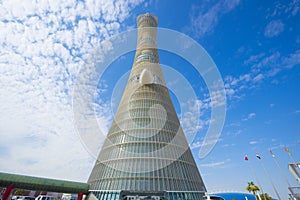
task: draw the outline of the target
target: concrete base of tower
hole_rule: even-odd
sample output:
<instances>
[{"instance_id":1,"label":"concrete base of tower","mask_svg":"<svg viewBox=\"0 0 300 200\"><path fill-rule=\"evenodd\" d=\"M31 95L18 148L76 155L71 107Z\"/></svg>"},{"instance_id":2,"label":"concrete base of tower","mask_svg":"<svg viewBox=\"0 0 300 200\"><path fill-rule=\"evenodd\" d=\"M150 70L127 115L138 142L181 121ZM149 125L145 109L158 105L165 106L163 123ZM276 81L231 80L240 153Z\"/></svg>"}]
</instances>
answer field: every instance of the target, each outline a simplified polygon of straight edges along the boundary
<instances>
[{"instance_id":1,"label":"concrete base of tower","mask_svg":"<svg viewBox=\"0 0 300 200\"><path fill-rule=\"evenodd\" d=\"M157 192L131 191L127 191L121 190L123 191L90 191L90 193L87 198L87 200L204 200L205 192L191 191L161 191Z\"/></svg>"}]
</instances>

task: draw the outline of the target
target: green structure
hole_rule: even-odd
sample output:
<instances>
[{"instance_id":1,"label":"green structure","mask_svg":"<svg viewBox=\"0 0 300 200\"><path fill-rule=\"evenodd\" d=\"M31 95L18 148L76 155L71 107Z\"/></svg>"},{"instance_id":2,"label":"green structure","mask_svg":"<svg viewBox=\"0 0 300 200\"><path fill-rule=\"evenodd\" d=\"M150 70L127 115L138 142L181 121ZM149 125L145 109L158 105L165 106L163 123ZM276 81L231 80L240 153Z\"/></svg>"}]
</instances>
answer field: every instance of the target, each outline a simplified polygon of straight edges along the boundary
<instances>
[{"instance_id":1,"label":"green structure","mask_svg":"<svg viewBox=\"0 0 300 200\"><path fill-rule=\"evenodd\" d=\"M166 199L184 199L199 200L203 199L206 189L199 172L182 129L166 86L159 60L156 38L157 17L149 14L145 14L137 17L138 30L138 42L134 62L128 82L108 134L88 181L90 185L90 199L109 199L113 200L118 199L153 199L157 200Z\"/></svg>"},{"instance_id":2,"label":"green structure","mask_svg":"<svg viewBox=\"0 0 300 200\"><path fill-rule=\"evenodd\" d=\"M13 174L3 173L0 172L0 186L2 187L6 187L12 184L14 188L19 188L28 190L43 191L59 192L64 193L82 193L86 194L88 193L89 185L86 183L67 181L52 179L36 177L20 175Z\"/></svg>"}]
</instances>

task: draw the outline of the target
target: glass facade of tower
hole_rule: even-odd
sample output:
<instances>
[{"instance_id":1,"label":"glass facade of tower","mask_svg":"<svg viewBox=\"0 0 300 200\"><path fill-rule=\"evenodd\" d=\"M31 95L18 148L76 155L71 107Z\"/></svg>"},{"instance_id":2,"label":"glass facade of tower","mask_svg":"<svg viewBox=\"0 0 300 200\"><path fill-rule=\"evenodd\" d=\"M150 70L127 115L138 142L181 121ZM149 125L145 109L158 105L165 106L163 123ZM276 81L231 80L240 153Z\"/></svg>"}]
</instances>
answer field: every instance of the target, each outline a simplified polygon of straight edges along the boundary
<instances>
[{"instance_id":1,"label":"glass facade of tower","mask_svg":"<svg viewBox=\"0 0 300 200\"><path fill-rule=\"evenodd\" d=\"M88 181L92 197L100 199L197 199L202 199L206 190L181 127L166 86L159 62L159 58L156 43L156 36L157 18L149 14L145 14L137 17L138 29L138 44L134 62L129 79L118 109L100 153Z\"/></svg>"}]
</instances>

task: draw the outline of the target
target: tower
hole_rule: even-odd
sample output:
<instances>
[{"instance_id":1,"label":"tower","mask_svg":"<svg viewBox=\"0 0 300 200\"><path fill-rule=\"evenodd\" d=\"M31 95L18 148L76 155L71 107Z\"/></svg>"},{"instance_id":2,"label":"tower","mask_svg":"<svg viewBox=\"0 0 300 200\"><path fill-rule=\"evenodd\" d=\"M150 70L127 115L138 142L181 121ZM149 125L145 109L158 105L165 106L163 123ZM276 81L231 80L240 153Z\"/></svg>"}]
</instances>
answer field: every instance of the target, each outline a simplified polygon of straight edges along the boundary
<instances>
[{"instance_id":1,"label":"tower","mask_svg":"<svg viewBox=\"0 0 300 200\"><path fill-rule=\"evenodd\" d=\"M91 196L101 199L154 199L158 200L163 199L195 199L202 200L206 189L203 182L196 165L172 103L162 72L159 59L156 40L157 17L149 14L145 14L137 17L138 33L138 39L136 52L134 61L128 82L111 126L88 181L90 185Z\"/></svg>"}]
</instances>

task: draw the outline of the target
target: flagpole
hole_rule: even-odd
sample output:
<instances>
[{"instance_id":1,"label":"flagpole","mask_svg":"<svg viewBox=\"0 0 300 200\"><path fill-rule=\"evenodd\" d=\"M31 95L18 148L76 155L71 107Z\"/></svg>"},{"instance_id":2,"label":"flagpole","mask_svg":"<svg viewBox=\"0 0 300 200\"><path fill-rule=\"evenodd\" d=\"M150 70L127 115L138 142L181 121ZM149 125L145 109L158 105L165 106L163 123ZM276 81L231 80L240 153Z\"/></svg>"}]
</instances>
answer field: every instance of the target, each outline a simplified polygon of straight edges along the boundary
<instances>
[{"instance_id":1,"label":"flagpole","mask_svg":"<svg viewBox=\"0 0 300 200\"><path fill-rule=\"evenodd\" d=\"M263 189L259 181L258 180L258 179L254 170L253 166L250 164L252 172L253 172L255 178L257 183L258 183L259 187L261 190L262 195L264 200L266 200L265 197ZM259 194L258 196L260 200L261 200L261 198Z\"/></svg>"},{"instance_id":2,"label":"flagpole","mask_svg":"<svg viewBox=\"0 0 300 200\"><path fill-rule=\"evenodd\" d=\"M274 161L279 169L280 172L282 177L284 178L288 186L288 187L292 187L291 186L287 178L284 174L283 170L279 164L279 163L276 157L270 149L270 152L272 156L274 159Z\"/></svg>"},{"instance_id":3,"label":"flagpole","mask_svg":"<svg viewBox=\"0 0 300 200\"><path fill-rule=\"evenodd\" d=\"M289 155L292 162L293 163L295 163L295 161L292 155L292 154L289 149L285 146L284 145L284 149L288 154Z\"/></svg>"},{"instance_id":4,"label":"flagpole","mask_svg":"<svg viewBox=\"0 0 300 200\"><path fill-rule=\"evenodd\" d=\"M291 159L292 163L296 163L295 162L294 158L293 158L291 153L288 153L290 157L290 161Z\"/></svg>"},{"instance_id":5,"label":"flagpole","mask_svg":"<svg viewBox=\"0 0 300 200\"><path fill-rule=\"evenodd\" d=\"M257 177L254 169L250 161L249 161L247 156L246 155L247 159L248 160L245 160L249 162L250 170L251 170L258 185L261 190L262 194L264 200L266 200L262 186L261 186L259 181ZM261 198L259 194L258 196L260 200L261 200Z\"/></svg>"},{"instance_id":6,"label":"flagpole","mask_svg":"<svg viewBox=\"0 0 300 200\"><path fill-rule=\"evenodd\" d=\"M263 169L269 180L270 181L273 188L279 200L281 200L281 199L277 190L271 178L264 165L262 161L261 162L261 158L258 158Z\"/></svg>"}]
</instances>

